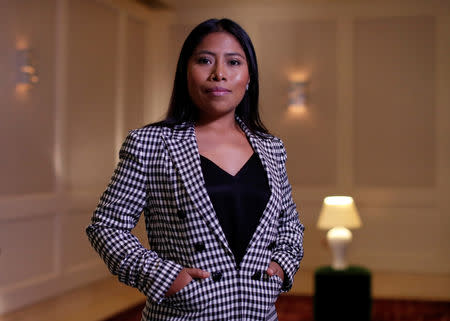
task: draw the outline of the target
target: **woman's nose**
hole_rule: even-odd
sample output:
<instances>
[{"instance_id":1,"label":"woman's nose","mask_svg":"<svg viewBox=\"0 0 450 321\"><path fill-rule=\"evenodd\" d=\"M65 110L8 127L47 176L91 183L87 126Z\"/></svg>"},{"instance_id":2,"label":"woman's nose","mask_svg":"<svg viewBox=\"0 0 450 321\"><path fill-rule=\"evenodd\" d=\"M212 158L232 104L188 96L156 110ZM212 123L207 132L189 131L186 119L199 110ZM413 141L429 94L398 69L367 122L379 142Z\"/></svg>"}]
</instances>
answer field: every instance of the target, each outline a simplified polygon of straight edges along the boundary
<instances>
[{"instance_id":1,"label":"woman's nose","mask_svg":"<svg viewBox=\"0 0 450 321\"><path fill-rule=\"evenodd\" d=\"M222 65L219 63L218 63L214 66L216 67L212 70L211 77L212 80L217 81L226 80L226 79Z\"/></svg>"}]
</instances>

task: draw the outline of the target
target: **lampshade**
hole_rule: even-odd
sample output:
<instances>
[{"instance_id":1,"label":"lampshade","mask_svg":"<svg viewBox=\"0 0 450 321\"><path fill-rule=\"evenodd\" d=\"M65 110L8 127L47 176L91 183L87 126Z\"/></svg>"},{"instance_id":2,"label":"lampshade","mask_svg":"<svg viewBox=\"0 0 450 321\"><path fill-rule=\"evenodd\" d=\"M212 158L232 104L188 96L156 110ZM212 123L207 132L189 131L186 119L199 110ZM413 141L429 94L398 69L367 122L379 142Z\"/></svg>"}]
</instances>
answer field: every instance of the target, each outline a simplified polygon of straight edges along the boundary
<instances>
[{"instance_id":1,"label":"lampshade","mask_svg":"<svg viewBox=\"0 0 450 321\"><path fill-rule=\"evenodd\" d=\"M348 196L330 196L325 198L322 207L319 217L317 225L318 228L327 230L335 227L358 228L362 225L357 209L355 205L352 197Z\"/></svg>"}]
</instances>

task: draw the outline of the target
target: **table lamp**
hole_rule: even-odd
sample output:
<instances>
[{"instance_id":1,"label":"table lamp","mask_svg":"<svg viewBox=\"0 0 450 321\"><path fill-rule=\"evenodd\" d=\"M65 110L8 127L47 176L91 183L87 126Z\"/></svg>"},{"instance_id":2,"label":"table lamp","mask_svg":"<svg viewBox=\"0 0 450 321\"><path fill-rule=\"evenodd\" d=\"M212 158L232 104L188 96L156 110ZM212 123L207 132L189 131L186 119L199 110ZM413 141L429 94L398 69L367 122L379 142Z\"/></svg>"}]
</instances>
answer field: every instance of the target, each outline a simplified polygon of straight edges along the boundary
<instances>
[{"instance_id":1,"label":"table lamp","mask_svg":"<svg viewBox=\"0 0 450 321\"><path fill-rule=\"evenodd\" d=\"M332 268L339 270L347 269L348 265L346 259L346 254L347 248L352 239L352 232L348 229L355 228L359 228L362 224L357 210L352 197L348 196L327 196L324 200L317 224L317 228L322 229L329 230L327 234L327 240L332 252L333 257Z\"/></svg>"}]
</instances>

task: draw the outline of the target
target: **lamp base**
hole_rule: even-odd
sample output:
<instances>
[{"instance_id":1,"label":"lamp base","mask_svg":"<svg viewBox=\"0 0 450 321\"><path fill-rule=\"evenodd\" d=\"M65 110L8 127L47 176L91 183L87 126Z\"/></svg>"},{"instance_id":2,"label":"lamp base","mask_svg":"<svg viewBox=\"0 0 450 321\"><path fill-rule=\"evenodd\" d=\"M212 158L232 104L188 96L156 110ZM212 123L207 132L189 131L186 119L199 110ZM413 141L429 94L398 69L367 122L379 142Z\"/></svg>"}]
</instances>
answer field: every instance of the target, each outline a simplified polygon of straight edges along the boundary
<instances>
[{"instance_id":1,"label":"lamp base","mask_svg":"<svg viewBox=\"0 0 450 321\"><path fill-rule=\"evenodd\" d=\"M327 234L327 240L332 252L333 259L332 263L332 267L337 270L342 270L347 269L348 265L346 258L347 247L351 242L352 238L352 234L350 230L344 227L336 227L329 230Z\"/></svg>"}]
</instances>

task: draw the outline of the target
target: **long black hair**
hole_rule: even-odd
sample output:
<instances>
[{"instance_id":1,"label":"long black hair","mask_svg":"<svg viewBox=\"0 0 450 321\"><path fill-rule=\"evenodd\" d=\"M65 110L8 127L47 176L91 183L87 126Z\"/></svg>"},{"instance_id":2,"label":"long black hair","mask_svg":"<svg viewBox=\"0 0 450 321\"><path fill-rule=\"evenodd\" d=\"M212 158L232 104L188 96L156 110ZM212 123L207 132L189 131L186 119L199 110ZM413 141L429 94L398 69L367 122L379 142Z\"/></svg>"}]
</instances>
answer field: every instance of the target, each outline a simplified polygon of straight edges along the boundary
<instances>
[{"instance_id":1,"label":"long black hair","mask_svg":"<svg viewBox=\"0 0 450 321\"><path fill-rule=\"evenodd\" d=\"M185 122L195 122L197 116L198 110L192 101L188 91L187 76L188 62L193 53L196 48L207 35L216 32L226 32L232 35L237 39L244 51L246 56L250 80L249 87L242 100L237 107L235 112L250 130L255 133L268 133L267 129L261 121L258 109L259 90L258 71L257 61L255 51L252 43L248 35L240 25L229 19L210 19L201 23L193 29L186 39L182 47L178 60L172 93L168 111L165 120L152 125L171 126Z\"/></svg>"}]
</instances>

